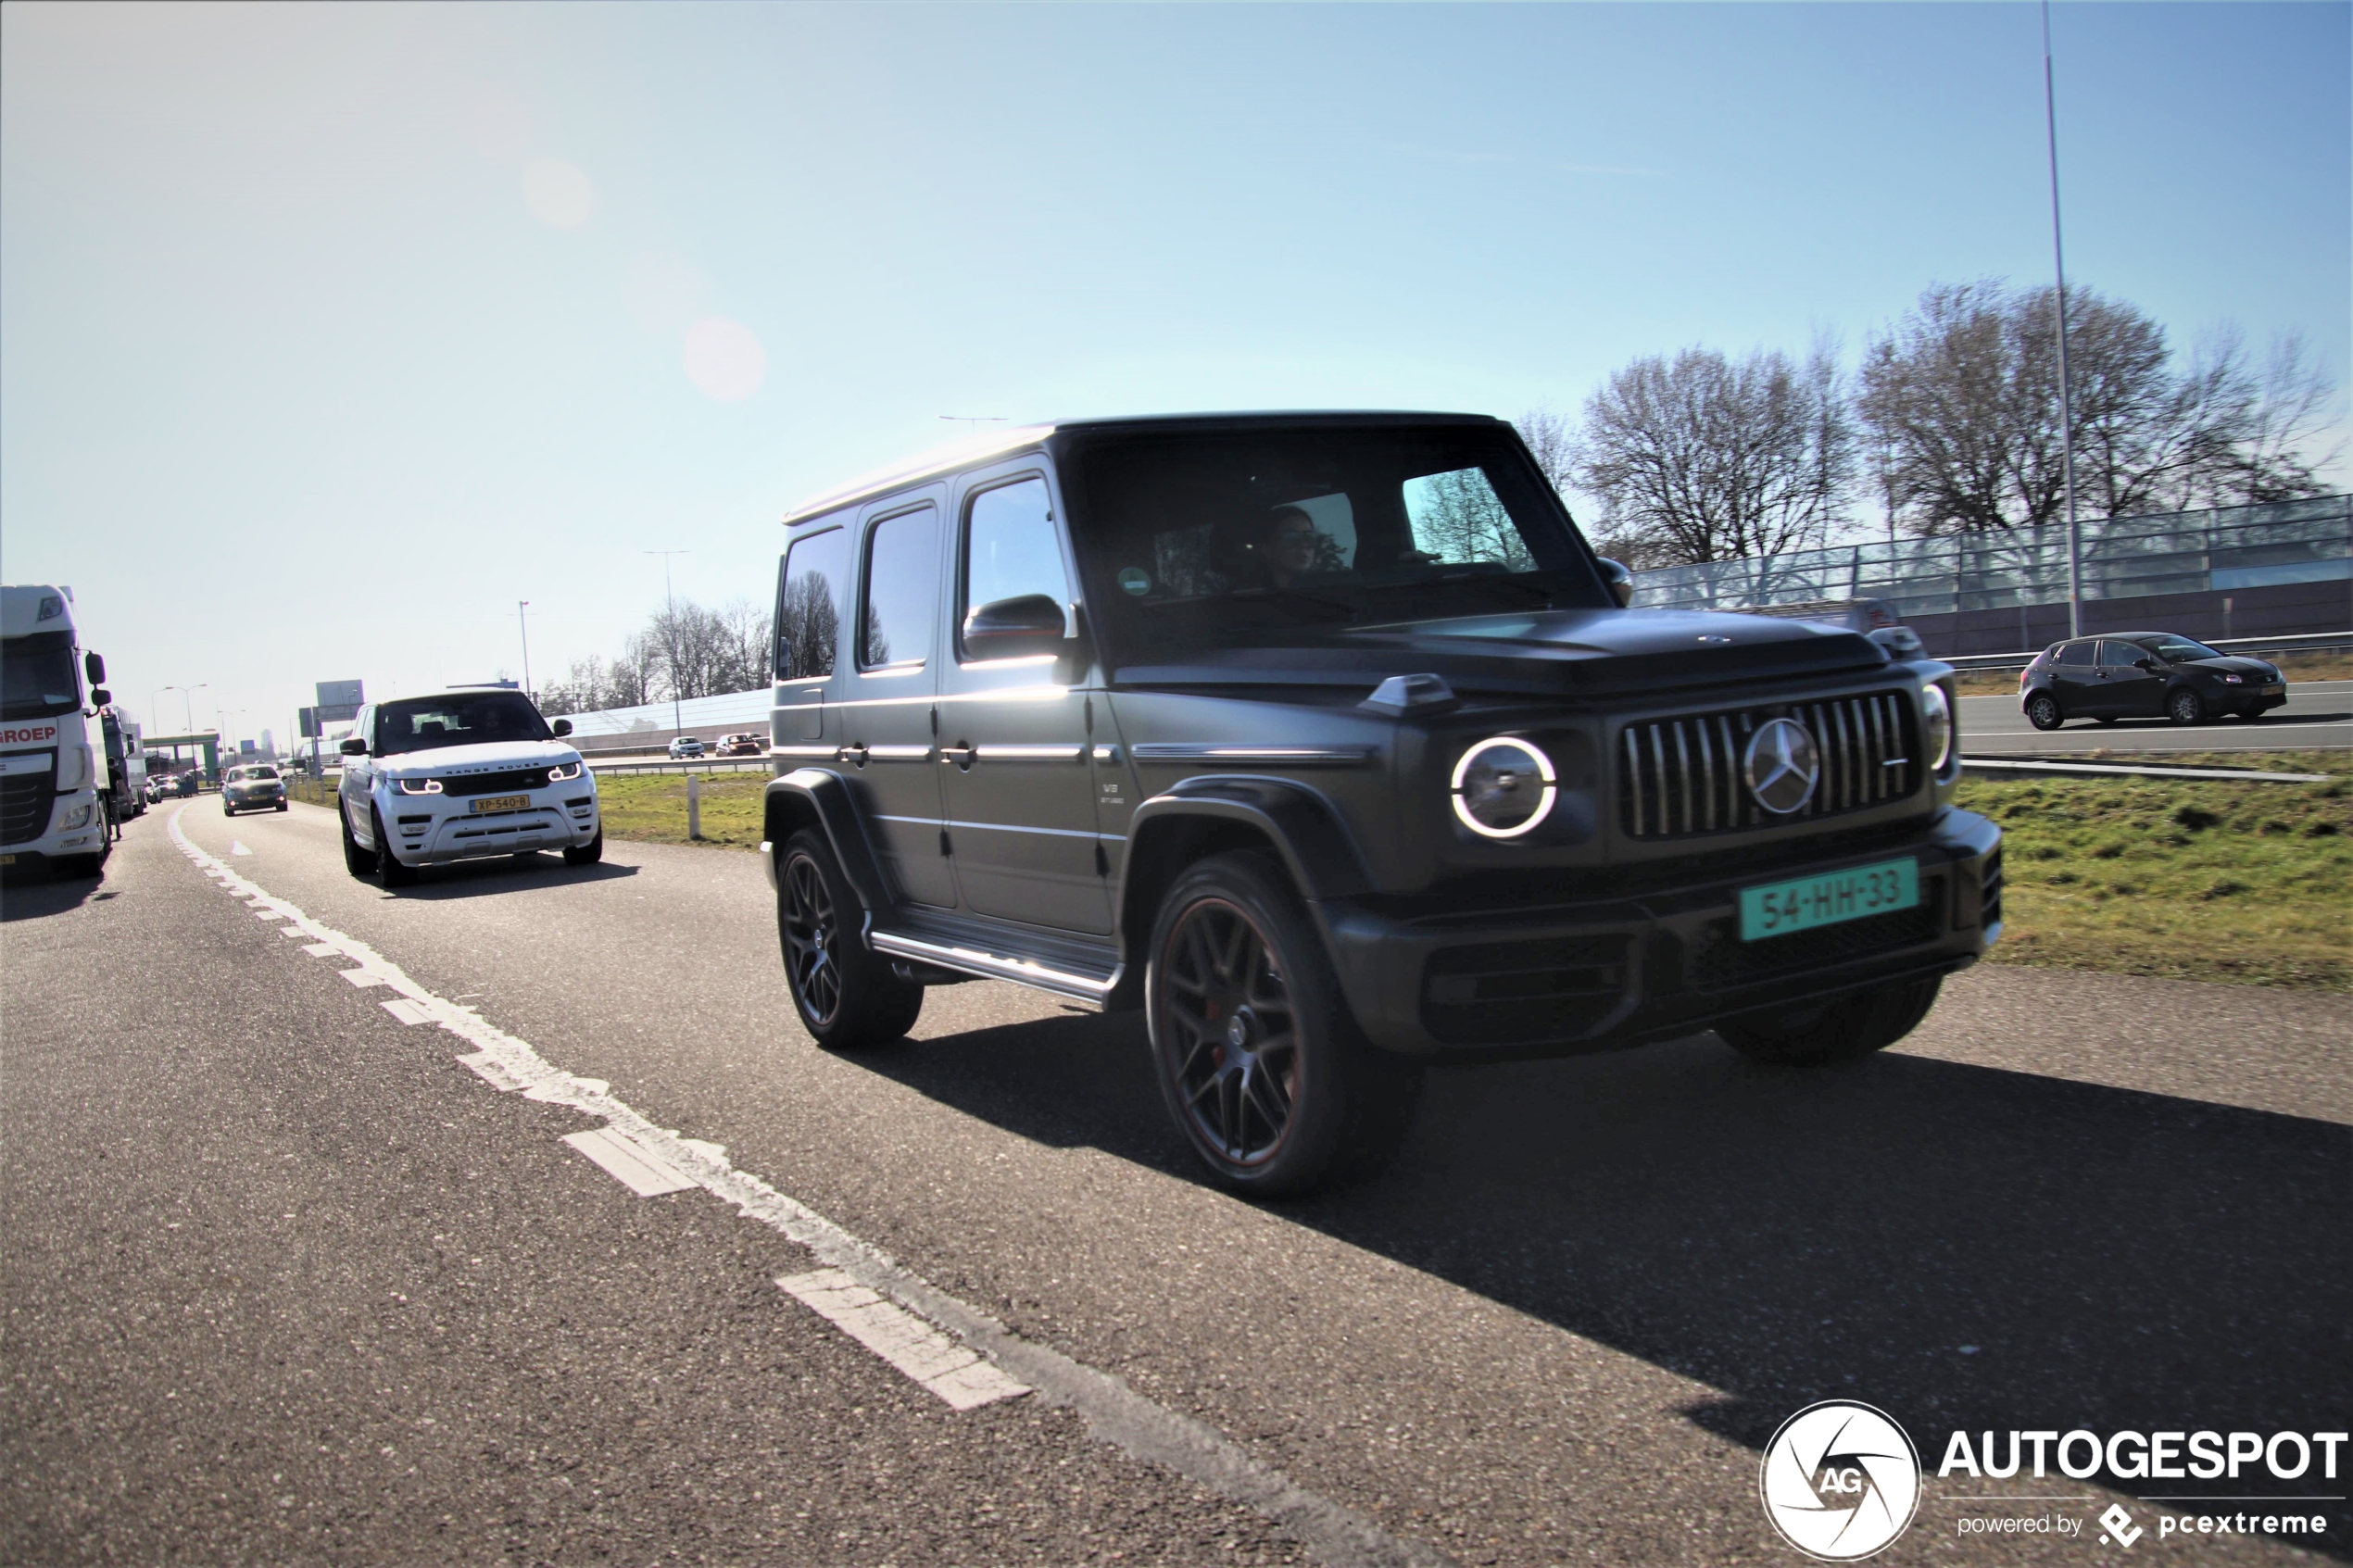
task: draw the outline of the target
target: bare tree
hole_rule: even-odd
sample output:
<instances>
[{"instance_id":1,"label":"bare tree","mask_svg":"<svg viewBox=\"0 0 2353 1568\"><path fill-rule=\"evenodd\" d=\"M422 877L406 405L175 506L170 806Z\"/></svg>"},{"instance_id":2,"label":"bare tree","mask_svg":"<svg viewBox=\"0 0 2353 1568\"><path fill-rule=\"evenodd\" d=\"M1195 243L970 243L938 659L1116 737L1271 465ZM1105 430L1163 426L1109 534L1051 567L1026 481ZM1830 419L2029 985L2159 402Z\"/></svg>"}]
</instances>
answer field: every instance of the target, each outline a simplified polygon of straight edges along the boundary
<instances>
[{"instance_id":1,"label":"bare tree","mask_svg":"<svg viewBox=\"0 0 2353 1568\"><path fill-rule=\"evenodd\" d=\"M1996 279L1931 287L1904 319L1867 347L1857 404L1891 499L1919 533L1981 533L2050 522L2066 515L2052 289L2008 290ZM2297 339L2284 340L2261 373L2248 364L2235 331L2225 328L2186 369L2176 373L2163 328L2134 306L2081 288L2069 294L2069 352L2078 509L2086 516L2111 516L2319 493L2316 459L2302 453L2325 413L2333 388Z\"/></svg>"},{"instance_id":2,"label":"bare tree","mask_svg":"<svg viewBox=\"0 0 2353 1568\"><path fill-rule=\"evenodd\" d=\"M1618 370L1588 400L1571 470L1579 487L1602 502L1599 545L1637 568L1780 554L1820 543L1837 523L1854 470L1854 438L1834 347L1818 343L1802 364L1777 351L1760 351L1736 362L1716 351L1692 347L1673 356L1642 358Z\"/></svg>"},{"instance_id":3,"label":"bare tree","mask_svg":"<svg viewBox=\"0 0 2353 1568\"><path fill-rule=\"evenodd\" d=\"M1515 426L1550 484L1565 496L1575 481L1575 431L1569 420L1548 407L1540 407L1525 411Z\"/></svg>"},{"instance_id":4,"label":"bare tree","mask_svg":"<svg viewBox=\"0 0 2353 1568\"><path fill-rule=\"evenodd\" d=\"M787 584L782 596L776 633L775 671L778 678L790 679L830 674L834 671L839 636L839 621L829 581L822 571L810 571Z\"/></svg>"}]
</instances>

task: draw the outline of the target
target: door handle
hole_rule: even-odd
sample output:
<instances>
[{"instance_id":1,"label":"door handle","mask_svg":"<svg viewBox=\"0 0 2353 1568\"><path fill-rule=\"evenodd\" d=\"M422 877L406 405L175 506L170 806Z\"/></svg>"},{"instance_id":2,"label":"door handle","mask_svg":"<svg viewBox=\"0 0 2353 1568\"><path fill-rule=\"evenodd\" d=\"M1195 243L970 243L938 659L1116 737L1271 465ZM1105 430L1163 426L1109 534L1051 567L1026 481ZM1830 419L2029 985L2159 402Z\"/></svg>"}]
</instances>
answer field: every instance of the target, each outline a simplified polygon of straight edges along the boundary
<instances>
[{"instance_id":1,"label":"door handle","mask_svg":"<svg viewBox=\"0 0 2353 1568\"><path fill-rule=\"evenodd\" d=\"M842 759L862 768L867 760L868 749L862 743L845 745L841 749Z\"/></svg>"},{"instance_id":2,"label":"door handle","mask_svg":"<svg viewBox=\"0 0 2353 1568\"><path fill-rule=\"evenodd\" d=\"M977 757L977 748L970 745L961 744L957 746L943 746L940 749L940 759L943 764L951 762L963 770L969 770Z\"/></svg>"}]
</instances>

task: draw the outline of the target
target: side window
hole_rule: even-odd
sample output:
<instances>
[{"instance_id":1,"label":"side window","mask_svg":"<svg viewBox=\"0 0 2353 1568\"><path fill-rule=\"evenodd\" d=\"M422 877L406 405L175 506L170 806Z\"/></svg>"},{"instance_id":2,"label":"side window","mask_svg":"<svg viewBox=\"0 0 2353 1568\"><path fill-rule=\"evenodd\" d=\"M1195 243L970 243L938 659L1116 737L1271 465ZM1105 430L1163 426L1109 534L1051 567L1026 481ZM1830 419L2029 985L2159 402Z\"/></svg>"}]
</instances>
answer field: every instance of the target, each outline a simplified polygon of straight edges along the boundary
<instances>
[{"instance_id":1,"label":"side window","mask_svg":"<svg viewBox=\"0 0 2353 1568\"><path fill-rule=\"evenodd\" d=\"M840 607L848 563L848 533L836 528L794 541L782 565L775 618L774 675L780 682L833 674L840 638Z\"/></svg>"},{"instance_id":2,"label":"side window","mask_svg":"<svg viewBox=\"0 0 2353 1568\"><path fill-rule=\"evenodd\" d=\"M2126 670L2134 668L2139 659L2147 657L2145 650L2134 645L2114 641L2103 641L2100 645L2099 661L2104 668Z\"/></svg>"},{"instance_id":3,"label":"side window","mask_svg":"<svg viewBox=\"0 0 2353 1568\"><path fill-rule=\"evenodd\" d=\"M2073 667L2089 666L2093 661L2095 645L2087 641L2067 645L2061 649L2059 661L2062 665Z\"/></svg>"},{"instance_id":4,"label":"side window","mask_svg":"<svg viewBox=\"0 0 2353 1568\"><path fill-rule=\"evenodd\" d=\"M894 666L912 669L924 663L931 644L937 608L938 537L936 509L928 507L881 521L868 534L860 621L860 662L862 669Z\"/></svg>"},{"instance_id":5,"label":"side window","mask_svg":"<svg viewBox=\"0 0 2353 1568\"><path fill-rule=\"evenodd\" d=\"M1470 468L1408 479L1403 485L1403 501L1413 535L1415 552L1428 563L1495 563L1514 571L1532 571L1535 561L1508 512L1482 470Z\"/></svg>"},{"instance_id":6,"label":"side window","mask_svg":"<svg viewBox=\"0 0 2353 1568\"><path fill-rule=\"evenodd\" d=\"M1042 594L1063 606L1066 627L1071 596L1053 524L1048 491L1042 479L1031 478L982 492L969 502L966 515L964 608L966 611L999 600Z\"/></svg>"}]
</instances>

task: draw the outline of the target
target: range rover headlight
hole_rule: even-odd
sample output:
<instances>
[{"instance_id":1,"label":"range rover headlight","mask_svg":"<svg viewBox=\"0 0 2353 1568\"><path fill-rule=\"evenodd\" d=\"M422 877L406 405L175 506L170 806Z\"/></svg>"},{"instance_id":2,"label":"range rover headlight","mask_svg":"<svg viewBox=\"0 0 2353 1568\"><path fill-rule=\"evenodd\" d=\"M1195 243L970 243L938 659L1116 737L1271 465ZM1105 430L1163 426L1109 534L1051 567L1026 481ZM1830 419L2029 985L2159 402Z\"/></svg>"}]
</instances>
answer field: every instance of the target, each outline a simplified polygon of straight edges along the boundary
<instances>
[{"instance_id":1,"label":"range rover headlight","mask_svg":"<svg viewBox=\"0 0 2353 1568\"><path fill-rule=\"evenodd\" d=\"M1929 759L1929 770L1931 774L1942 774L1952 758L1956 742L1956 726L1950 699L1941 684L1931 683L1921 686L1920 700L1925 749Z\"/></svg>"},{"instance_id":2,"label":"range rover headlight","mask_svg":"<svg viewBox=\"0 0 2353 1568\"><path fill-rule=\"evenodd\" d=\"M1556 796L1556 776L1549 757L1531 744L1513 737L1500 736L1480 741L1465 751L1452 773L1451 791L1453 809L1459 820L1475 833L1490 838L1505 839L1519 836L1535 828L1552 809Z\"/></svg>"},{"instance_id":3,"label":"range rover headlight","mask_svg":"<svg viewBox=\"0 0 2353 1568\"><path fill-rule=\"evenodd\" d=\"M413 778L402 777L394 781L399 792L405 795L428 795L444 793L444 786L437 778Z\"/></svg>"},{"instance_id":4,"label":"range rover headlight","mask_svg":"<svg viewBox=\"0 0 2353 1568\"><path fill-rule=\"evenodd\" d=\"M550 767L547 775L549 783L560 783L579 778L583 771L584 765L579 759L567 764L560 764Z\"/></svg>"}]
</instances>

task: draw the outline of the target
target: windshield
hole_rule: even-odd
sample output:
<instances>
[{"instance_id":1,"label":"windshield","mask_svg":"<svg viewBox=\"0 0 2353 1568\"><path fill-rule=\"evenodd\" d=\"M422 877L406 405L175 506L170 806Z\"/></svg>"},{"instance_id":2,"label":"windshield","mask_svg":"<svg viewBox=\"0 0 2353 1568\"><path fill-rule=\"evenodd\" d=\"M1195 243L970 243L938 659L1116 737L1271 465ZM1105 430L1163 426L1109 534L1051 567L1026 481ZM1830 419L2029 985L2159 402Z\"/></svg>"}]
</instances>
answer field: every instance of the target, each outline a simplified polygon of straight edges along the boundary
<instances>
[{"instance_id":1,"label":"windshield","mask_svg":"<svg viewBox=\"0 0 2353 1568\"><path fill-rule=\"evenodd\" d=\"M230 782L248 782L275 780L279 775L274 768L267 765L251 765L232 769L227 775Z\"/></svg>"},{"instance_id":2,"label":"windshield","mask_svg":"<svg viewBox=\"0 0 2353 1568\"><path fill-rule=\"evenodd\" d=\"M0 719L21 720L59 715L78 710L82 701L74 663L71 633L51 632L7 639L0 648Z\"/></svg>"},{"instance_id":3,"label":"windshield","mask_svg":"<svg viewBox=\"0 0 2353 1568\"><path fill-rule=\"evenodd\" d=\"M2218 651L2196 641L2177 634L2168 634L2148 644L2160 658L2170 662L2180 662L2225 657Z\"/></svg>"},{"instance_id":4,"label":"windshield","mask_svg":"<svg viewBox=\"0 0 2353 1568\"><path fill-rule=\"evenodd\" d=\"M1309 628L1494 612L1501 608L1615 608L1615 602L1541 481L1506 432L1473 429L1307 430L1100 439L1081 450L1075 467L1076 534L1090 603L1121 663L1169 658L1207 643L1262 640Z\"/></svg>"},{"instance_id":5,"label":"windshield","mask_svg":"<svg viewBox=\"0 0 2353 1568\"><path fill-rule=\"evenodd\" d=\"M379 709L376 726L376 750L381 756L444 746L497 742L545 741L553 734L535 707L518 692L497 692L411 699L385 703Z\"/></svg>"}]
</instances>

